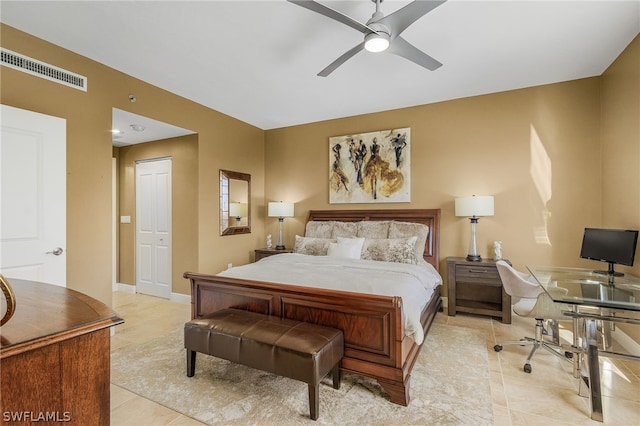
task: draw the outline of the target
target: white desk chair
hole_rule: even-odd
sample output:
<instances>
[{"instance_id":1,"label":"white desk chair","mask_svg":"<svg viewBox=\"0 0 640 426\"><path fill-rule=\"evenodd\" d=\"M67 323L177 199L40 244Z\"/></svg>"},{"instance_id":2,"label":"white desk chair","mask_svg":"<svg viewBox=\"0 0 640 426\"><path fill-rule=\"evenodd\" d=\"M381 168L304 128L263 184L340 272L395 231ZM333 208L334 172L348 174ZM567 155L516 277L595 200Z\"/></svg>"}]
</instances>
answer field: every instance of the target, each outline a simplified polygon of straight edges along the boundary
<instances>
[{"instance_id":1,"label":"white desk chair","mask_svg":"<svg viewBox=\"0 0 640 426\"><path fill-rule=\"evenodd\" d=\"M514 312L518 315L524 317L531 317L536 318L535 337L524 337L520 340L503 342L494 346L495 352L500 352L504 345L516 344L533 346L527 358L523 368L526 373L531 373L532 369L530 362L538 348L543 348L557 356L569 361L573 356L570 345L560 345L559 340L557 320L571 320L573 319L562 314L562 310L569 310L569 307L564 304L554 302L532 276L520 272L511 267L506 261L496 261L497 268L506 293L511 296ZM546 321L550 323L548 328L552 331L552 341L543 340L543 335L549 334L544 326Z\"/></svg>"}]
</instances>

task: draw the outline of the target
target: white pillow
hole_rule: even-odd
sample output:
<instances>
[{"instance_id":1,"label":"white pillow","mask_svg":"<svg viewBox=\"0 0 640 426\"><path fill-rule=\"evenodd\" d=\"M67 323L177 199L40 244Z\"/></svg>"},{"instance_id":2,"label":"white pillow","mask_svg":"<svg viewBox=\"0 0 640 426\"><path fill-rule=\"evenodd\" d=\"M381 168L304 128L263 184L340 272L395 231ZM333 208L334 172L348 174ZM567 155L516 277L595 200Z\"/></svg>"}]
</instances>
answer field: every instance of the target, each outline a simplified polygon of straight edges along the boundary
<instances>
[{"instance_id":1,"label":"white pillow","mask_svg":"<svg viewBox=\"0 0 640 426\"><path fill-rule=\"evenodd\" d=\"M362 247L364 243L365 238L347 238L339 237L337 243L330 243L327 254L328 256L333 257L360 259Z\"/></svg>"},{"instance_id":2,"label":"white pillow","mask_svg":"<svg viewBox=\"0 0 640 426\"><path fill-rule=\"evenodd\" d=\"M327 255L329 257L345 258L356 259L360 259L360 252L356 253L353 246L346 245L342 245L337 243L330 243L328 248Z\"/></svg>"},{"instance_id":3,"label":"white pillow","mask_svg":"<svg viewBox=\"0 0 640 426\"><path fill-rule=\"evenodd\" d=\"M366 239L362 237L337 237L337 240L338 244L345 244L356 247L358 252L360 253Z\"/></svg>"}]
</instances>

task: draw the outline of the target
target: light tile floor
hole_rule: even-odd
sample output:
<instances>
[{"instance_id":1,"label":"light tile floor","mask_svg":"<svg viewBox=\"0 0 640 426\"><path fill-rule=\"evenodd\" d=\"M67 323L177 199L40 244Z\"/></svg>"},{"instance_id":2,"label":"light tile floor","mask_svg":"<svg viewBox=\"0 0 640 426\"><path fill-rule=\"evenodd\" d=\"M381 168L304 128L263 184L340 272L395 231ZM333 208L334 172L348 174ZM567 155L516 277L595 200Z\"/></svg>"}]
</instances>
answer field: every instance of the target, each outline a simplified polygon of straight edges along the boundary
<instances>
[{"instance_id":1,"label":"light tile floor","mask_svg":"<svg viewBox=\"0 0 640 426\"><path fill-rule=\"evenodd\" d=\"M437 315L436 321L451 325L473 329L485 336L490 367L494 420L495 425L506 426L537 425L603 425L589 418L589 397L578 395L579 385L577 380L573 378L570 364L544 351L536 353L532 361L532 374L523 373L522 366L530 348L517 345L505 346L503 352L497 353L492 349L496 343L507 340L516 340L533 334L534 321L513 315L513 322L509 325L484 317L460 314L454 317L447 316L446 311ZM116 291L113 295L113 308L126 322L117 327L111 341L112 353L131 344L136 344L161 336L167 332L179 328L190 319L190 304L186 302L176 302L144 295ZM640 425L640 362L601 357L601 374L605 425L627 426ZM199 422L112 384L111 389L111 424L117 426L140 425L203 425ZM463 351L463 347L450 349ZM586 395L584 386L580 393Z\"/></svg>"}]
</instances>

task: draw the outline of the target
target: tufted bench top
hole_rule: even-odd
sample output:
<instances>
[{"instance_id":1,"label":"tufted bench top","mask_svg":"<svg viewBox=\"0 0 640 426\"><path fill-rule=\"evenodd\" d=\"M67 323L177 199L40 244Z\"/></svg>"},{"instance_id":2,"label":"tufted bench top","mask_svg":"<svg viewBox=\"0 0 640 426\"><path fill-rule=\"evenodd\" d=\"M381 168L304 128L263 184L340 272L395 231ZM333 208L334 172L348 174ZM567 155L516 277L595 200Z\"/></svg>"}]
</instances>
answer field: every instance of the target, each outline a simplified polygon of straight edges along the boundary
<instances>
[{"instance_id":1,"label":"tufted bench top","mask_svg":"<svg viewBox=\"0 0 640 426\"><path fill-rule=\"evenodd\" d=\"M187 376L192 377L195 371L195 354L198 352L228 360L243 365L308 383L309 387L310 408L311 418L315 420L318 415L318 399L319 383L329 372L333 371L334 388L339 388L339 364L344 352L344 341L342 331L333 328L236 309L225 309L186 323L184 329L184 343L187 350Z\"/></svg>"}]
</instances>

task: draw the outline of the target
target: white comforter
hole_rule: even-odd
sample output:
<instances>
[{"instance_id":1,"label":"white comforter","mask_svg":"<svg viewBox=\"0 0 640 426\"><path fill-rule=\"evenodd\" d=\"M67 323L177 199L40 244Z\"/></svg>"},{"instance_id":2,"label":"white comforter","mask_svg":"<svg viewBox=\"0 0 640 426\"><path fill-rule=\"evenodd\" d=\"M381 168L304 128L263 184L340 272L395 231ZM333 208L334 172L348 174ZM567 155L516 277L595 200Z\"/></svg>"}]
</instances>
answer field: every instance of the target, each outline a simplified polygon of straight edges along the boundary
<instances>
[{"instance_id":1,"label":"white comforter","mask_svg":"<svg viewBox=\"0 0 640 426\"><path fill-rule=\"evenodd\" d=\"M418 344L422 343L424 335L420 320L421 311L429 300L436 286L442 283L442 279L433 266L425 262L416 265L355 259L347 259L324 256L313 256L298 254L280 254L264 258L258 262L226 270L217 275L222 276L328 289L332 289L371 294L401 297L404 311L406 335L414 339Z\"/></svg>"}]
</instances>

